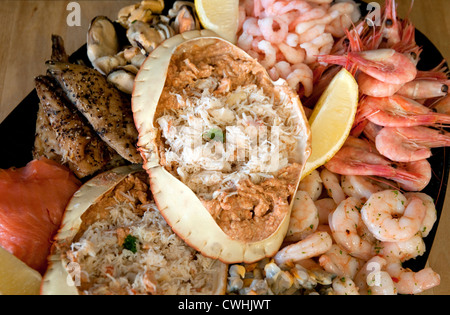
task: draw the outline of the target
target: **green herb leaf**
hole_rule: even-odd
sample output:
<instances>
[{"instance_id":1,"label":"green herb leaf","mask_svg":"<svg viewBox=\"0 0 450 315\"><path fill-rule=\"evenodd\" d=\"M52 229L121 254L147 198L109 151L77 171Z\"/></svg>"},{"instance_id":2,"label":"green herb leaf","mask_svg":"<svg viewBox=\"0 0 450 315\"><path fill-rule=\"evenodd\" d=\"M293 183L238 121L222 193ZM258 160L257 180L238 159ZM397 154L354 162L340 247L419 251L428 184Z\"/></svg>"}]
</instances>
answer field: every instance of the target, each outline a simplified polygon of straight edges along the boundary
<instances>
[{"instance_id":1,"label":"green herb leaf","mask_svg":"<svg viewBox=\"0 0 450 315\"><path fill-rule=\"evenodd\" d=\"M212 141L210 140L222 142L224 141L224 136L222 130L218 128L213 128L207 132L203 134L203 138L207 141Z\"/></svg>"},{"instance_id":2,"label":"green herb leaf","mask_svg":"<svg viewBox=\"0 0 450 315\"><path fill-rule=\"evenodd\" d=\"M137 251L137 247L136 245L137 243L137 239L136 237L131 235L127 235L127 236L124 241L123 246L123 248L129 250L134 253L138 252Z\"/></svg>"}]
</instances>

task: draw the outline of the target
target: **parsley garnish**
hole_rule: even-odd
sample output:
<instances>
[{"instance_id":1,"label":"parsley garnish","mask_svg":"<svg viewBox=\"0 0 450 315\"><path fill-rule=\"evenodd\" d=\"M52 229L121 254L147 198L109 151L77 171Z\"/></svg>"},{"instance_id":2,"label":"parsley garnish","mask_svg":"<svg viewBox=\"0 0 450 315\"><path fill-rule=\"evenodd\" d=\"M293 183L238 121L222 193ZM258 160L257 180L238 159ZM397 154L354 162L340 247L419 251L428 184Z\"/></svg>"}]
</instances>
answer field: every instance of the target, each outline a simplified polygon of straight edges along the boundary
<instances>
[{"instance_id":1,"label":"parsley garnish","mask_svg":"<svg viewBox=\"0 0 450 315\"><path fill-rule=\"evenodd\" d=\"M127 236L124 241L123 246L123 248L129 250L134 253L138 252L137 251L137 249L136 242L137 244L137 239L136 237L131 235L127 235Z\"/></svg>"}]
</instances>

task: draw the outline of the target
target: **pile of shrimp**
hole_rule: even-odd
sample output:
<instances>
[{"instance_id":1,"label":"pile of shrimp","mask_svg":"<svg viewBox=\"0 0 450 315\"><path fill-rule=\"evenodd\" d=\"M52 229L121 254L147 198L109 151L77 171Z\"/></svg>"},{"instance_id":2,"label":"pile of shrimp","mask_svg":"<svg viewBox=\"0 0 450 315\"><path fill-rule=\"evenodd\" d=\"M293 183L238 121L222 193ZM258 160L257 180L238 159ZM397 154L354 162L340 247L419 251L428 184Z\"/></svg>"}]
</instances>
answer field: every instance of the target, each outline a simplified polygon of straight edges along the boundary
<instances>
[{"instance_id":1,"label":"pile of shrimp","mask_svg":"<svg viewBox=\"0 0 450 315\"><path fill-rule=\"evenodd\" d=\"M352 22L360 18L359 7L351 0L342 0L332 4L332 0L240 0L239 13L239 24L237 45L262 64L268 71L273 80L285 79L290 86L298 91L300 96L308 97L312 94L315 74L314 70L318 67L317 56L331 53L336 39L345 35L344 30L352 25Z\"/></svg>"},{"instance_id":2,"label":"pile of shrimp","mask_svg":"<svg viewBox=\"0 0 450 315\"><path fill-rule=\"evenodd\" d=\"M339 175L323 168L314 171L303 180L296 195L284 247L272 258L252 264L241 264L230 266L228 292L240 294L298 294L375 295L417 294L440 284L440 276L429 267L416 272L402 267L402 263L424 254L426 250L423 238L429 235L437 218L436 209L432 198L421 192L403 192L392 189L388 183L382 183L364 176L352 175Z\"/></svg>"},{"instance_id":3,"label":"pile of shrimp","mask_svg":"<svg viewBox=\"0 0 450 315\"><path fill-rule=\"evenodd\" d=\"M370 294L374 295L417 294L440 284L440 276L430 267L414 272L401 264L424 254L426 250L424 241L438 218L433 198L422 192L432 179L432 168L428 160L432 153L431 148L450 146L450 134L443 129L450 124L450 103L448 93L449 80L445 61L426 72L416 69L423 49L415 42L415 28L407 18L402 20L397 17L395 0L386 0L380 20L363 20L345 32L345 36L337 40L332 48L333 54L317 56L317 60L321 65L320 74L311 96L303 104L311 106L336 73L344 67L354 75L359 84L360 96L358 111L351 134L339 152L329 161L302 180L292 210L289 230L284 245L274 257L258 263L238 265L230 269L229 292L243 294Z\"/></svg>"}]
</instances>

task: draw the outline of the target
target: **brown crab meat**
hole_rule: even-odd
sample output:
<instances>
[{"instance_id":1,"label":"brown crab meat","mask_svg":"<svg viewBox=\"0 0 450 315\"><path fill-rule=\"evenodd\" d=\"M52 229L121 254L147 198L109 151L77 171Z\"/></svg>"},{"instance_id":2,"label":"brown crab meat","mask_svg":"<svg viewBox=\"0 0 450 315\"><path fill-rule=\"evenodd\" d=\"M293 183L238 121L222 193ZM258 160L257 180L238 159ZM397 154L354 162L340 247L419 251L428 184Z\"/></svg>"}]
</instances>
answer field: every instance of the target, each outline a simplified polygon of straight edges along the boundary
<instances>
[{"instance_id":1,"label":"brown crab meat","mask_svg":"<svg viewBox=\"0 0 450 315\"><path fill-rule=\"evenodd\" d=\"M225 262L252 262L274 255L281 245L287 230L293 197L298 187L304 165L310 154L310 130L298 96L283 79L274 83L260 64L240 49L219 37L213 31L187 31L168 40L150 54L137 76L132 101L135 122L139 133L138 147L144 160L144 167L149 174L152 191L163 216L175 232L190 245L209 257L217 258Z\"/></svg>"}]
</instances>

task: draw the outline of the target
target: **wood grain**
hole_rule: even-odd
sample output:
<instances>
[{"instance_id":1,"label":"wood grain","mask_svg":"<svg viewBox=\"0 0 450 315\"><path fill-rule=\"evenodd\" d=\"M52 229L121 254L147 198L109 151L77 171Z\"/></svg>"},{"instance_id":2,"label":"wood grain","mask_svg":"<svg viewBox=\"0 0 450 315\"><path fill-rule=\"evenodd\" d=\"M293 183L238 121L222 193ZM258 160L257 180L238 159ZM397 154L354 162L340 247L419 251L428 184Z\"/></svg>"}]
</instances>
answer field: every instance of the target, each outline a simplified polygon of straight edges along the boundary
<instances>
[{"instance_id":1,"label":"wood grain","mask_svg":"<svg viewBox=\"0 0 450 315\"><path fill-rule=\"evenodd\" d=\"M3 0L0 7L0 40L1 44L0 53L0 121L4 119L21 101L33 88L33 80L35 76L45 73L44 63L51 55L51 34L61 35L65 41L67 52L71 54L85 43L87 31L91 20L98 15L105 15L114 20L120 8L139 1L105 1L75 1L80 4L81 12L81 26L67 26L66 19L69 13L66 5L71 1L19 1ZM427 36L441 52L446 59L450 59L450 20L446 15L450 10L450 0L415 0L414 7L410 15L411 19L419 30ZM450 240L450 192L447 190L447 196L437 233L435 243L431 251L428 264L441 275L441 285L425 294L450 294L450 272L447 267L450 257L450 247L446 245ZM400 17L406 17L410 6L410 0L398 0ZM381 0L375 0L381 4L385 2Z\"/></svg>"}]
</instances>

